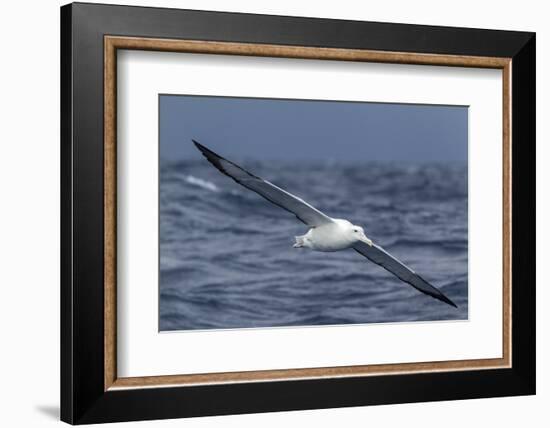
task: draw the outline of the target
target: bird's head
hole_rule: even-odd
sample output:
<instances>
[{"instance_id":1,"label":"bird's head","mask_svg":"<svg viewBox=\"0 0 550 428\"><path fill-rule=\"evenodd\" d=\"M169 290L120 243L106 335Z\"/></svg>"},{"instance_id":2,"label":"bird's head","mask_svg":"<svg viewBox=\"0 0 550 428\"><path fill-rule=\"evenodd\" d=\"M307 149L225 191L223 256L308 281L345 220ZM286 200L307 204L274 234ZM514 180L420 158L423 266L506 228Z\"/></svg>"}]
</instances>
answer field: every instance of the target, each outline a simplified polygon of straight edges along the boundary
<instances>
[{"instance_id":1,"label":"bird's head","mask_svg":"<svg viewBox=\"0 0 550 428\"><path fill-rule=\"evenodd\" d=\"M364 242L372 246L372 242L365 234L364 229L360 226L358 226L346 221L347 224L345 226L348 239L352 242L360 242L358 241Z\"/></svg>"}]
</instances>

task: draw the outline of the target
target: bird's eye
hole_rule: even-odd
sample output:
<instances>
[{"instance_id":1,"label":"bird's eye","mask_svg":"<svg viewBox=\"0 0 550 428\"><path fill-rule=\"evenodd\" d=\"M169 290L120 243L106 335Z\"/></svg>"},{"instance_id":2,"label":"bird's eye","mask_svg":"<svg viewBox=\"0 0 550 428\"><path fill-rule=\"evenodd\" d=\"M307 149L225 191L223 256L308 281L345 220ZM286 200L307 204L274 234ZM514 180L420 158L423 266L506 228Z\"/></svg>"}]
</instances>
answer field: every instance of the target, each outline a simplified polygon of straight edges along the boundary
<instances>
[{"instance_id":1,"label":"bird's eye","mask_svg":"<svg viewBox=\"0 0 550 428\"><path fill-rule=\"evenodd\" d=\"M358 232L358 230L356 229L354 229L354 232Z\"/></svg>"}]
</instances>

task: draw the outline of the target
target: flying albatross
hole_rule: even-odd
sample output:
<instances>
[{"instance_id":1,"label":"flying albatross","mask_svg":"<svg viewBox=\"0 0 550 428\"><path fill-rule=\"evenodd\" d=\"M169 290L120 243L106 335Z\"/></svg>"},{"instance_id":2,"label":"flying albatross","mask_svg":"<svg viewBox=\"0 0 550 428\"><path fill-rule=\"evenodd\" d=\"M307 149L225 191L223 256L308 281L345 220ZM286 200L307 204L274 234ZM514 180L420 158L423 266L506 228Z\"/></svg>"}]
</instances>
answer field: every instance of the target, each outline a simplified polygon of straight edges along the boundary
<instances>
[{"instance_id":1,"label":"flying albatross","mask_svg":"<svg viewBox=\"0 0 550 428\"><path fill-rule=\"evenodd\" d=\"M353 224L347 220L331 218L300 198L249 172L232 162L224 158L194 140L195 146L199 149L206 159L222 173L228 176L241 185L255 192L269 201L293 214L310 228L305 235L295 237L294 248L308 248L315 251L330 252L352 248L357 252L412 286L419 291L457 308L456 304L411 269L383 249L366 236L362 227Z\"/></svg>"}]
</instances>

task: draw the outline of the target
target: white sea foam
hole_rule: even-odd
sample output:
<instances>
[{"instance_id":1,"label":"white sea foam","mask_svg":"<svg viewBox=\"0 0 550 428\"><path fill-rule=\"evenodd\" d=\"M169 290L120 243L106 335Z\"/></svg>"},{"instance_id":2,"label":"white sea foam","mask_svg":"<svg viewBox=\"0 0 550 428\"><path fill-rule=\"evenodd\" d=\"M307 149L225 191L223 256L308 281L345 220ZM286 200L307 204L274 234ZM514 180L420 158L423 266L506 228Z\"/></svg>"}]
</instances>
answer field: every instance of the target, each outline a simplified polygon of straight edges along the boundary
<instances>
[{"instance_id":1,"label":"white sea foam","mask_svg":"<svg viewBox=\"0 0 550 428\"><path fill-rule=\"evenodd\" d=\"M219 188L212 182L190 175L185 176L185 181L190 184L195 185L204 189L209 190L215 192L219 192Z\"/></svg>"}]
</instances>

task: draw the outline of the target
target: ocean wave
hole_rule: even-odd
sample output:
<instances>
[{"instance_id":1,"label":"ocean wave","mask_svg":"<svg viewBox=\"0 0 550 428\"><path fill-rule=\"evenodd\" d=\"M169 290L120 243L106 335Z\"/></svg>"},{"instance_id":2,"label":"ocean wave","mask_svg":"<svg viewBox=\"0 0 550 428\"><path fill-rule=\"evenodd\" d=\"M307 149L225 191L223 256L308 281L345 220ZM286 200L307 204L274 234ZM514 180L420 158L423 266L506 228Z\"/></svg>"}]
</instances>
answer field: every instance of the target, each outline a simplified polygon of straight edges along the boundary
<instances>
[{"instance_id":1,"label":"ocean wave","mask_svg":"<svg viewBox=\"0 0 550 428\"><path fill-rule=\"evenodd\" d=\"M464 166L444 165L421 166L380 164L338 166L326 163L299 165L277 162L254 162L249 165L251 171L300 196L330 216L349 219L364 226L368 235L406 262L423 277L430 279L460 306L457 310L419 293L384 270L351 251L326 254L292 249L294 236L307 232L307 228L293 216L238 185L201 160L161 164L160 212L160 330L171 330L363 323L439 319L466 319L468 311L468 266L467 170Z\"/></svg>"}]
</instances>

